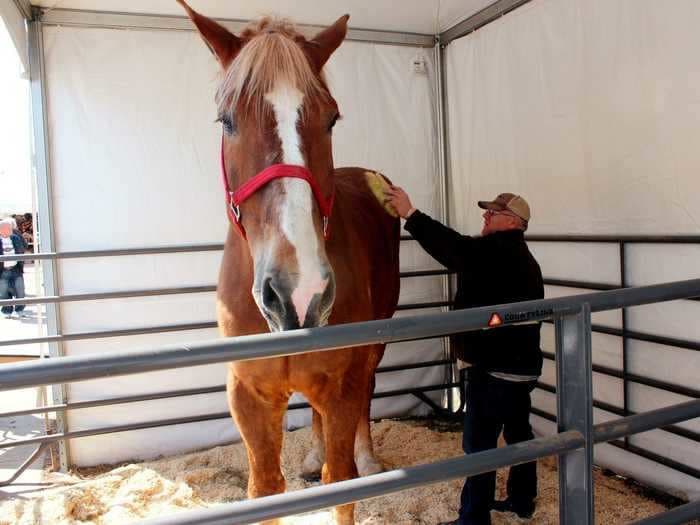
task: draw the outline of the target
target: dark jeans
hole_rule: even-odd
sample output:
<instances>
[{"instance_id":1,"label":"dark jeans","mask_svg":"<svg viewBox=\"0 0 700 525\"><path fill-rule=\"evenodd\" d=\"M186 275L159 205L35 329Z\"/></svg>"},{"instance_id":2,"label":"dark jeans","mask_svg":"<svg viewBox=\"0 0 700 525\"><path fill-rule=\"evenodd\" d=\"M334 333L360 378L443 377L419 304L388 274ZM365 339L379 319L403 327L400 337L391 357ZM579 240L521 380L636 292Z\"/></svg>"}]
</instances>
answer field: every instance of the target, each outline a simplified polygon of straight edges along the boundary
<instances>
[{"instance_id":1,"label":"dark jeans","mask_svg":"<svg viewBox=\"0 0 700 525\"><path fill-rule=\"evenodd\" d=\"M0 299L13 299L11 298L21 299L25 297L25 289L23 275L12 268L3 270L0 276ZM8 315L13 312L13 307L16 312L20 312L24 310L25 306L19 304L14 306L3 306L1 310L3 314Z\"/></svg>"},{"instance_id":2,"label":"dark jeans","mask_svg":"<svg viewBox=\"0 0 700 525\"><path fill-rule=\"evenodd\" d=\"M507 445L533 439L533 435L529 420L531 404L530 393L535 388L535 382L515 382L498 379L473 368L468 371L467 397L463 436L463 450L467 454L496 448L498 437L502 430ZM494 501L496 478L496 472L490 472L468 478L462 490L460 516L461 523L472 525L490 525L490 510ZM536 461L511 467L507 484L507 495L517 508L531 505L537 494Z\"/></svg>"}]
</instances>

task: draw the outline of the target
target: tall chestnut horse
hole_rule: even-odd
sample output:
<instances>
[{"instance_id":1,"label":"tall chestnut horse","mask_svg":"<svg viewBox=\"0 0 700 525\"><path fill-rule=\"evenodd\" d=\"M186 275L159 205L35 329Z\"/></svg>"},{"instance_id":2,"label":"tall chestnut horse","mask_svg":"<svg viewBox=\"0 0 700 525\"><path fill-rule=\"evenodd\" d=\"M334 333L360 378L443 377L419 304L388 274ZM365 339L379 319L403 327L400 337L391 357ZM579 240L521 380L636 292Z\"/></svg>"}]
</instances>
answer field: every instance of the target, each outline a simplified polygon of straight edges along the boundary
<instances>
[{"instance_id":1,"label":"tall chestnut horse","mask_svg":"<svg viewBox=\"0 0 700 525\"><path fill-rule=\"evenodd\" d=\"M392 317L399 294L399 221L388 213L369 188L367 171L359 168L334 169L332 157L332 128L341 115L322 74L323 65L346 37L348 16L344 16L309 41L287 23L264 19L236 36L220 25L192 10L183 0L179 0L224 71L216 99L223 128L222 165L232 226L227 236L218 286L218 324L224 337ZM247 448L250 470L248 497L257 497L283 492L286 486L280 466L284 416L291 393L302 392L313 407L314 446L304 464L307 473L321 470L324 484L382 470L373 456L368 420L375 370L384 352L383 344L363 347L230 364L227 385L230 410ZM338 524L354 523L353 504L335 508Z\"/></svg>"}]
</instances>

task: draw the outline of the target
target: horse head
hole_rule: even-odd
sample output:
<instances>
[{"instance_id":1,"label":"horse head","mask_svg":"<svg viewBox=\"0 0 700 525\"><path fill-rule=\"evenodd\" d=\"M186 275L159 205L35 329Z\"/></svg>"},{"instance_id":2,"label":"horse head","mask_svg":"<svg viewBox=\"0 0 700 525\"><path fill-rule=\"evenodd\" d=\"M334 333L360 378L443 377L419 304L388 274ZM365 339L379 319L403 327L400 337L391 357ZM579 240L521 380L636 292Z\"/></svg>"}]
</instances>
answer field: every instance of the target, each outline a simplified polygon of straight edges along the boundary
<instances>
[{"instance_id":1,"label":"horse head","mask_svg":"<svg viewBox=\"0 0 700 525\"><path fill-rule=\"evenodd\" d=\"M236 36L214 21L195 12L182 0L177 0L184 8L222 68L223 78L216 95L218 119L222 124L222 170L229 195L230 215L246 242L254 265L253 294L256 304L272 331L323 325L327 323L335 297L335 277L327 256L325 244L334 193L332 147L332 128L339 117L338 106L329 91L322 73L323 66L346 36L348 16L344 16L308 41L288 23L265 18Z\"/></svg>"}]
</instances>

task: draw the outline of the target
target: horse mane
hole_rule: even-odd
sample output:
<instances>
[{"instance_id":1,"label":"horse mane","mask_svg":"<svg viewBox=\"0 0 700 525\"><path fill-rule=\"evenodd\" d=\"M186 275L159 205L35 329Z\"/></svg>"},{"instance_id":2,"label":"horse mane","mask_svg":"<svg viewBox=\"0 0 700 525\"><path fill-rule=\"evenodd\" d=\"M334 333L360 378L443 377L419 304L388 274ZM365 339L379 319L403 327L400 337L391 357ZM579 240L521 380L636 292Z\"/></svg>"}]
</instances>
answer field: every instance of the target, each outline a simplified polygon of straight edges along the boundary
<instances>
[{"instance_id":1,"label":"horse mane","mask_svg":"<svg viewBox=\"0 0 700 525\"><path fill-rule=\"evenodd\" d=\"M276 82L286 81L301 91L305 97L314 98L330 96L322 78L314 72L302 47L306 42L306 38L288 20L265 17L251 24L241 33L240 38L245 42L240 52L227 69L216 94L219 114L236 107L244 92L248 103L253 104L256 112L259 116L264 109L263 101L265 94L274 89Z\"/></svg>"}]
</instances>

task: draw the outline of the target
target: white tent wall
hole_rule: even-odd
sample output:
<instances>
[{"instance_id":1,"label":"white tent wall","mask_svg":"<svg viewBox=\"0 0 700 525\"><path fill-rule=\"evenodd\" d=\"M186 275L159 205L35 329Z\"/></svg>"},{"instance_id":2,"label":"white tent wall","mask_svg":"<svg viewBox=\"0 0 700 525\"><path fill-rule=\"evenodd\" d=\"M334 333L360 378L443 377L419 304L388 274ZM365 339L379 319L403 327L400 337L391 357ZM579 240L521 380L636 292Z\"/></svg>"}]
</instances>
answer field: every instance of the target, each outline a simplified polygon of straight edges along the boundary
<instances>
[{"instance_id":1,"label":"white tent wall","mask_svg":"<svg viewBox=\"0 0 700 525\"><path fill-rule=\"evenodd\" d=\"M213 100L218 78L217 65L198 35L191 31L122 30L45 26L44 35L56 244L58 251L215 243L222 242L228 228L219 173L218 148L221 133ZM440 208L437 169L433 49L345 42L330 61L326 73L343 115L334 134L335 166L358 165L380 170L410 190L420 206L437 214ZM60 287L63 294L216 284L221 252L62 260L60 264ZM212 321L216 318L214 293L182 295L66 303L61 306L62 332L69 333ZM126 432L71 441L71 460L79 466L158 456L218 444L238 438L232 422L225 420ZM74 401L224 384L224 364L70 384L67 400ZM67 422L70 430L227 411L223 393L72 411ZM214 329L68 342L64 345L66 355L99 354L218 337ZM379 374L376 391L435 384L444 380L442 367ZM443 354L440 340L393 345L382 363L388 365L439 359ZM404 279L400 303L442 300L443 291L440 277ZM373 402L373 417L423 412L427 409L413 396L385 398ZM437 267L413 242L402 243L402 271ZM288 413L289 428L310 424L309 410ZM427 74L415 73L410 65L417 54L425 58ZM441 392L430 394L439 401Z\"/></svg>"},{"instance_id":2,"label":"white tent wall","mask_svg":"<svg viewBox=\"0 0 700 525\"><path fill-rule=\"evenodd\" d=\"M681 0L669 4L652 0L534 0L497 21L449 44L446 51L449 135L451 160L448 194L451 223L463 232L477 234L482 223L476 201L507 191L521 193L530 201L533 213L529 234L697 234L700 230L700 151L696 139L700 134L700 65L698 61L700 2ZM619 253L616 245L532 242L531 247L547 277L620 285ZM633 245L627 248L628 284L639 285L697 276L700 247L676 245ZM630 340L628 369L683 386L696 388L700 370L700 356L695 352ZM698 341L700 302L680 301L629 309L627 329ZM700 481L606 445L597 449L596 461L660 488L690 498L700 497ZM695 467L700 464L698 444L658 430L630 438L630 442ZM641 411L688 400L653 388L630 383L630 410ZM621 369L621 338L594 334L594 363ZM622 381L594 374L594 398L621 407L623 400ZM620 312L595 315L592 322L620 328ZM555 396L539 390L534 405L544 410ZM554 351L551 327L544 326L543 348ZM547 296L568 295L576 289L547 287ZM555 383L550 363L545 369L544 382ZM698 431L700 422L696 420L680 425ZM551 428L535 417L535 425L542 431ZM605 414L596 409L598 422Z\"/></svg>"},{"instance_id":3,"label":"white tent wall","mask_svg":"<svg viewBox=\"0 0 700 525\"><path fill-rule=\"evenodd\" d=\"M0 23L4 24L15 47L23 69L23 72L26 76L29 70L28 42L26 22L23 14L15 2L8 0L0 3Z\"/></svg>"}]
</instances>

